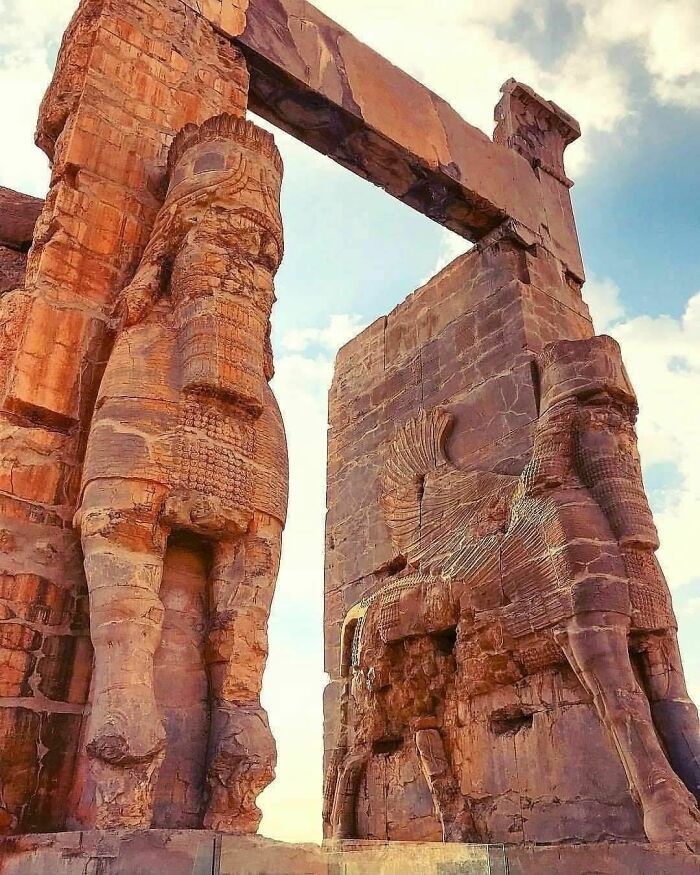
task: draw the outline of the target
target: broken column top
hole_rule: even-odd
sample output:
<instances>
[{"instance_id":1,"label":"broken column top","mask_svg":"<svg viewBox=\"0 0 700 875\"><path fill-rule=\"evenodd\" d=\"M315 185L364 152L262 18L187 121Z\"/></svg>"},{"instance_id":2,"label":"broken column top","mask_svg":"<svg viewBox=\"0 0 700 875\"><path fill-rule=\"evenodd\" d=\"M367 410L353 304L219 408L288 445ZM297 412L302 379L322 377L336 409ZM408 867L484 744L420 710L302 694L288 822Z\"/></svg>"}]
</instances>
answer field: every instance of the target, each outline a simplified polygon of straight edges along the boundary
<instances>
[{"instance_id":1,"label":"broken column top","mask_svg":"<svg viewBox=\"0 0 700 875\"><path fill-rule=\"evenodd\" d=\"M496 107L495 118L497 125L494 134L494 141L516 151L529 161L535 170L544 170L569 187L573 184L566 176L564 166L564 154L566 147L581 137L581 130L577 121L554 102L546 100L526 85L510 78L502 87L503 97Z\"/></svg>"}]
</instances>

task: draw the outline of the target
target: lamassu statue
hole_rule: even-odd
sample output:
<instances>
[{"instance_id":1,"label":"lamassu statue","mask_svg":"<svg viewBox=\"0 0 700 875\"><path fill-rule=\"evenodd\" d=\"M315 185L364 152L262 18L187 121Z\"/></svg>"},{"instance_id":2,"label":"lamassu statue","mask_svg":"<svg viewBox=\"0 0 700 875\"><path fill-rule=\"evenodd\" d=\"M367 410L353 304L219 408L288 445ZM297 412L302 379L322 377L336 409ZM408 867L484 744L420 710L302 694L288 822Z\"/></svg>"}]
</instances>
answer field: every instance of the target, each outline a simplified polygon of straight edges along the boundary
<instances>
[{"instance_id":1,"label":"lamassu statue","mask_svg":"<svg viewBox=\"0 0 700 875\"><path fill-rule=\"evenodd\" d=\"M286 514L288 476L285 435L279 411L268 383L273 373L269 338L274 276L282 257L282 226L279 208L282 162L271 136L243 119L226 115L183 129L170 151L168 192L136 276L120 297L122 326L104 376L88 442L80 506L76 517L84 551L95 659L92 700L86 745L96 789L97 827L147 827L152 823L154 790L166 748L166 736L154 690L154 656L160 644L164 610L159 595L168 536L181 530L197 536L211 549L204 658L209 682L209 731L206 803L201 826L222 831L255 832L261 817L254 800L274 776L275 747L259 697L267 650L267 622L279 564L281 536Z\"/></svg>"},{"instance_id":2,"label":"lamassu statue","mask_svg":"<svg viewBox=\"0 0 700 875\"><path fill-rule=\"evenodd\" d=\"M655 556L659 541L643 486L634 425L639 410L615 340L604 336L549 344L539 360L540 416L535 426L533 455L520 477L454 468L444 452L453 417L440 408L424 411L398 430L383 472L382 503L396 549L409 563L404 573L351 610L344 627L343 656L349 694L343 703L341 742L326 785L326 819L337 838L352 838L356 832L356 798L363 772L373 753L398 739L413 739L446 841L483 840L474 823L471 800L462 793L450 751L449 730L457 720L453 705L567 662L591 700L626 773L632 795L639 804L647 837L655 842L700 840L700 737L697 711L686 690L668 586ZM501 721L528 720L528 714L503 714Z\"/></svg>"}]
</instances>

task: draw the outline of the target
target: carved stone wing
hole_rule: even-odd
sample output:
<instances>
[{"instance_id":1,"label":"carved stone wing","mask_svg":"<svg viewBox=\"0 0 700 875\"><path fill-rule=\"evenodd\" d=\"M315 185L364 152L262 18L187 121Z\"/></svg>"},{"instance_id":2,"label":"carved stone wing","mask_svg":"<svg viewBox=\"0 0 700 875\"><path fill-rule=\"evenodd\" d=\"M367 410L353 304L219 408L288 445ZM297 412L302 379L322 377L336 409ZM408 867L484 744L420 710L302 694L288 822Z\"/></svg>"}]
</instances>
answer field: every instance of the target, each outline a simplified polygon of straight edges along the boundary
<instances>
[{"instance_id":1,"label":"carved stone wing","mask_svg":"<svg viewBox=\"0 0 700 875\"><path fill-rule=\"evenodd\" d=\"M445 452L445 443L454 420L453 416L442 408L422 412L398 430L390 449L382 480L382 505L394 545L412 566L424 573L448 578L465 577L480 565L503 535L517 478L480 471L459 470L450 463Z\"/></svg>"}]
</instances>

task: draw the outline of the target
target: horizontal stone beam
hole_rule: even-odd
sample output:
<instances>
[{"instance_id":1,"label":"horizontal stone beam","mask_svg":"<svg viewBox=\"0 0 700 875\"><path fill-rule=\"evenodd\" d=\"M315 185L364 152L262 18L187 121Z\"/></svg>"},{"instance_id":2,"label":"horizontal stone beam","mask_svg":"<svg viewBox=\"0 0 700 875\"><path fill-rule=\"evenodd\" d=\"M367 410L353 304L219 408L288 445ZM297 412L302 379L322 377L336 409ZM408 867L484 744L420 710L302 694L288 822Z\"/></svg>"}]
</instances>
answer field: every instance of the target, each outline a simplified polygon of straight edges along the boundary
<instances>
[{"instance_id":1,"label":"horizontal stone beam","mask_svg":"<svg viewBox=\"0 0 700 875\"><path fill-rule=\"evenodd\" d=\"M426 215L468 239L478 240L508 217L538 233L545 222L539 181L529 162L516 152L494 143L486 134L464 121L449 104L347 32L304 0L249 0L246 26L238 40L247 57L251 74L250 109Z\"/></svg>"},{"instance_id":2,"label":"horizontal stone beam","mask_svg":"<svg viewBox=\"0 0 700 875\"><path fill-rule=\"evenodd\" d=\"M506 143L502 137L496 142L460 117L447 102L358 40L306 0L182 0L243 49L250 72L249 109L434 220L469 240L479 241L507 219L529 230L528 236L551 251L579 282L585 278L565 176L556 174L553 180L536 154L527 154L531 138L518 138L517 125ZM550 130L566 128L559 155L579 132L568 138L570 116L520 85L517 95L530 94L536 115L544 118L546 142ZM542 131L539 118L534 132L536 153ZM512 99L513 85L504 86L506 104ZM509 108L502 112L509 123Z\"/></svg>"}]
</instances>

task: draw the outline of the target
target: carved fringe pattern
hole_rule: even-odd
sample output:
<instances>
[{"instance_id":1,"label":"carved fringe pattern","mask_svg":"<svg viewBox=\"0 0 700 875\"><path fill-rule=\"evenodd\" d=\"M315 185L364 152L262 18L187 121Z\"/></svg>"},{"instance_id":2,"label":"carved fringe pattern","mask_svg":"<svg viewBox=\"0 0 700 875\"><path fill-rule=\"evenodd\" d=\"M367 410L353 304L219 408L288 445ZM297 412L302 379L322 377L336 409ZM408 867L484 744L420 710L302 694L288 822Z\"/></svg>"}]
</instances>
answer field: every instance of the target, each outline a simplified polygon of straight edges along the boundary
<instances>
[{"instance_id":1,"label":"carved fringe pattern","mask_svg":"<svg viewBox=\"0 0 700 875\"><path fill-rule=\"evenodd\" d=\"M167 166L170 174L182 157L190 148L209 141L220 140L231 140L243 146L252 147L261 154L271 160L279 173L283 173L283 162L275 143L273 135L243 118L226 113L208 119L201 125L187 124L175 137L169 150Z\"/></svg>"},{"instance_id":2,"label":"carved fringe pattern","mask_svg":"<svg viewBox=\"0 0 700 875\"><path fill-rule=\"evenodd\" d=\"M556 503L548 498L521 498L514 504L509 528L502 544L500 562L502 569L509 569L510 573L504 576L503 587L507 605L502 609L505 628L512 636L518 638L533 632L546 630L573 614L573 604L570 583L572 576L565 550L566 536L561 524Z\"/></svg>"}]
</instances>

